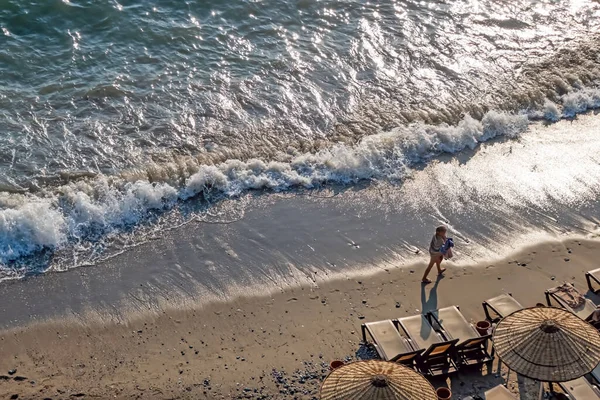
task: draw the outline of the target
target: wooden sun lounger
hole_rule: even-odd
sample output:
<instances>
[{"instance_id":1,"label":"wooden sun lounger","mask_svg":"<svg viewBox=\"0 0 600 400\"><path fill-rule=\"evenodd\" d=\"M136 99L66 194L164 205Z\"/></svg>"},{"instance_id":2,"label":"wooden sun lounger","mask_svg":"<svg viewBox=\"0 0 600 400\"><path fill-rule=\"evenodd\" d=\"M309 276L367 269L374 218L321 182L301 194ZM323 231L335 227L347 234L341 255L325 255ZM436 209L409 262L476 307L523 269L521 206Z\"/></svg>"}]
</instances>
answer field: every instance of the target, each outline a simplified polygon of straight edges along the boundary
<instances>
[{"instance_id":1,"label":"wooden sun lounger","mask_svg":"<svg viewBox=\"0 0 600 400\"><path fill-rule=\"evenodd\" d=\"M570 399L575 400L600 400L600 392L597 387L588 382L585 378L581 377L572 381L561 383L559 385L564 393L568 395Z\"/></svg>"},{"instance_id":2,"label":"wooden sun lounger","mask_svg":"<svg viewBox=\"0 0 600 400\"><path fill-rule=\"evenodd\" d=\"M455 347L455 354L458 364L462 366L471 365L480 365L494 360L493 354L488 353L488 345L491 335L481 336L473 326L468 322L460 311L457 306L451 306L428 313L428 317L431 323L446 340L459 339Z\"/></svg>"},{"instance_id":3,"label":"wooden sun lounger","mask_svg":"<svg viewBox=\"0 0 600 400\"><path fill-rule=\"evenodd\" d=\"M563 308L571 312L576 315L581 319L586 320L596 309L596 305L590 300L586 298L583 305L575 309L571 307L559 296L551 292L554 288L550 288L545 293L546 299L548 306L552 306L552 299Z\"/></svg>"},{"instance_id":4,"label":"wooden sun lounger","mask_svg":"<svg viewBox=\"0 0 600 400\"><path fill-rule=\"evenodd\" d=\"M394 324L391 320L386 320L374 322L366 323L361 326L363 339L366 344L367 340L367 332L373 340L375 348L379 355L383 360L396 362L407 365L412 367L417 356L423 352L420 350L414 350L407 339L401 335Z\"/></svg>"},{"instance_id":5,"label":"wooden sun lounger","mask_svg":"<svg viewBox=\"0 0 600 400\"><path fill-rule=\"evenodd\" d=\"M593 281L598 285L600 285L600 268L590 271L586 272L585 277L586 275L586 279L589 290L597 294L600 292L600 289L594 289L592 282Z\"/></svg>"},{"instance_id":6,"label":"wooden sun lounger","mask_svg":"<svg viewBox=\"0 0 600 400\"><path fill-rule=\"evenodd\" d=\"M486 318L492 322L497 322L501 319L510 314L514 312L522 309L523 307L518 301L513 298L511 294L503 294L488 300L484 301L482 304ZM493 319L489 312L491 311L496 315Z\"/></svg>"},{"instance_id":7,"label":"wooden sun lounger","mask_svg":"<svg viewBox=\"0 0 600 400\"><path fill-rule=\"evenodd\" d=\"M457 367L452 357L458 339L449 340L447 341L436 332L429 322L425 315L414 316L401 318L396 321L411 341L412 347L421 350L425 351L416 358L417 367L422 374L429 376L448 375L457 371Z\"/></svg>"},{"instance_id":8,"label":"wooden sun lounger","mask_svg":"<svg viewBox=\"0 0 600 400\"><path fill-rule=\"evenodd\" d=\"M499 385L489 390L484 393L484 400L518 400L504 385Z\"/></svg>"}]
</instances>

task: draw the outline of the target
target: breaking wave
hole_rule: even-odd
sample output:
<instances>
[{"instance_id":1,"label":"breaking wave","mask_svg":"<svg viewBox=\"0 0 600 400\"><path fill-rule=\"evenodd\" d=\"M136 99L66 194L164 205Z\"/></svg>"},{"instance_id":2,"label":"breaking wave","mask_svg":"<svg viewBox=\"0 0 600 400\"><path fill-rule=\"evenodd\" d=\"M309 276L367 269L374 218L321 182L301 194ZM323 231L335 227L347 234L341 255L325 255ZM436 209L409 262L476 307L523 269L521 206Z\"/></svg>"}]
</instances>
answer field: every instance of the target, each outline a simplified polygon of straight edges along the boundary
<instances>
[{"instance_id":1,"label":"breaking wave","mask_svg":"<svg viewBox=\"0 0 600 400\"><path fill-rule=\"evenodd\" d=\"M354 145L336 144L313 153L290 155L287 159L275 161L256 159L243 160L231 159L217 164L200 166L179 185L167 182L151 182L147 180L128 181L116 176L99 175L93 178L82 179L35 193L18 193L0 192L0 280L21 276L26 273L17 261L48 250L53 251L75 244L90 243L101 238L106 238L148 220L149 216L163 213L178 207L183 202L198 198L209 202L224 197L235 197L251 190L283 191L296 188L313 188L329 183L350 184L363 180L381 179L400 180L406 177L412 167L443 153L456 153L466 149L474 149L478 144L497 137L516 138L523 134L534 120L541 118L550 121L572 117L581 112L600 107L600 89L587 88L563 95L560 105L547 100L541 109L514 114L501 111L488 111L480 120L467 115L456 125L410 124L365 137Z\"/></svg>"}]
</instances>

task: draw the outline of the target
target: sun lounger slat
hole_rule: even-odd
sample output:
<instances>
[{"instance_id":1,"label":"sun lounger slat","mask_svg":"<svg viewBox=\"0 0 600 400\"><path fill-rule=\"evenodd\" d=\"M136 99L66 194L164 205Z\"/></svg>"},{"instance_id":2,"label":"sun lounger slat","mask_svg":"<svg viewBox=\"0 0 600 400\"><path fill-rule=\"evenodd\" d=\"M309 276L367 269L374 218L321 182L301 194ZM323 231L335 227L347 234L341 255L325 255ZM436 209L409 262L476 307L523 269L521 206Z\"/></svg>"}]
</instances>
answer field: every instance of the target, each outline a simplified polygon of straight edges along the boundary
<instances>
[{"instance_id":1,"label":"sun lounger slat","mask_svg":"<svg viewBox=\"0 0 600 400\"><path fill-rule=\"evenodd\" d=\"M510 314L523 308L523 306L509 294L503 294L483 302L483 308L487 319L491 321L495 322L504 317ZM492 317L489 312L490 310L495 313L498 317Z\"/></svg>"},{"instance_id":2,"label":"sun lounger slat","mask_svg":"<svg viewBox=\"0 0 600 400\"><path fill-rule=\"evenodd\" d=\"M403 329L407 334L413 343L413 347L422 350L428 349L432 345L442 342L442 338L435 331L430 324L425 315L418 315L416 316L406 317L398 319L398 322Z\"/></svg>"},{"instance_id":3,"label":"sun lounger slat","mask_svg":"<svg viewBox=\"0 0 600 400\"><path fill-rule=\"evenodd\" d=\"M456 306L440 309L430 314L434 315L443 328L444 332L448 334L447 339L459 339L459 344L470 338L476 338L480 336L474 327L465 319L463 315Z\"/></svg>"},{"instance_id":4,"label":"sun lounger slat","mask_svg":"<svg viewBox=\"0 0 600 400\"><path fill-rule=\"evenodd\" d=\"M406 339L402 337L394 325L391 320L386 320L374 322L366 323L365 326L375 342L379 354L384 360L389 361L399 355L412 352L413 350Z\"/></svg>"},{"instance_id":5,"label":"sun lounger slat","mask_svg":"<svg viewBox=\"0 0 600 400\"><path fill-rule=\"evenodd\" d=\"M427 376L448 375L457 371L457 367L452 357L458 339L444 341L443 337L436 332L425 315L414 316L401 318L397 320L398 324L410 339L413 347L424 351L417 357L416 362L418 368L421 373Z\"/></svg>"},{"instance_id":6,"label":"sun lounger slat","mask_svg":"<svg viewBox=\"0 0 600 400\"><path fill-rule=\"evenodd\" d=\"M454 356L459 365L463 366L470 365L480 365L492 361L494 356L488 352L488 343L490 335L480 336L476 329L468 322L460 311L456 305L427 313L434 327L439 330L441 335L447 340L457 340Z\"/></svg>"}]
</instances>

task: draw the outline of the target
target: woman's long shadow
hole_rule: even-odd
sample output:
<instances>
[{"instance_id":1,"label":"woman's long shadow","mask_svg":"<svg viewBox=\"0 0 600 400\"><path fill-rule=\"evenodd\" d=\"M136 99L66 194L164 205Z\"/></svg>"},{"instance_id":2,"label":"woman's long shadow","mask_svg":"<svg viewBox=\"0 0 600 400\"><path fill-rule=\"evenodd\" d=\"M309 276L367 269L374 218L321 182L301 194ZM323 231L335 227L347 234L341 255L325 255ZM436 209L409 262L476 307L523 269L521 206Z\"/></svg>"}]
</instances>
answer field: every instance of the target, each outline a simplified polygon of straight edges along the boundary
<instances>
[{"instance_id":1,"label":"woman's long shadow","mask_svg":"<svg viewBox=\"0 0 600 400\"><path fill-rule=\"evenodd\" d=\"M426 285L421 284L421 306L422 314L424 315L430 312L434 314L437 319L438 315L437 314L438 306L437 287L444 276L439 274L437 278L429 293L429 298L427 298L425 288L426 290ZM431 326L427 324L421 324L421 331L420 333L422 338L426 338L430 336L431 330Z\"/></svg>"}]
</instances>

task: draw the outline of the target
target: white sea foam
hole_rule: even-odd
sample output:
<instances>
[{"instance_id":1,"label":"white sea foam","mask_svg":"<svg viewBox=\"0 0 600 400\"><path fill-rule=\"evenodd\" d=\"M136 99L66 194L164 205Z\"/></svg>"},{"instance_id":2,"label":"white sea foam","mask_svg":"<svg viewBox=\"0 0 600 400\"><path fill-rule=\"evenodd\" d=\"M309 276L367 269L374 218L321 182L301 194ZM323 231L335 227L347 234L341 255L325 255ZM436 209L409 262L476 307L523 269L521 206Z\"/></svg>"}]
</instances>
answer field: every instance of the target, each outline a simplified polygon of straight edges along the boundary
<instances>
[{"instance_id":1,"label":"white sea foam","mask_svg":"<svg viewBox=\"0 0 600 400\"><path fill-rule=\"evenodd\" d=\"M311 188L328 183L340 183L347 184L368 179L403 179L410 167L443 153L456 153L496 137L516 138L526 131L530 122L526 114L513 114L489 110L480 121L467 115L455 126L441 125L412 124L366 137L356 145L337 144L317 152L293 156L284 161L270 161L255 159L244 161L234 159L215 165L201 165L180 188L168 183L142 181L128 182L103 176L71 183L36 196L16 193L0 195L0 281L3 277L2 266L22 257L34 254L42 249L56 249L73 242L93 241L102 236L114 233L125 227L133 226L146 219L151 212L173 209L179 200L186 200L201 194L208 196L237 196L248 190L267 190L281 191L293 188ZM563 96L561 112L559 105L547 101L538 113L550 121L595 107L600 107L600 91L592 89L586 89Z\"/></svg>"},{"instance_id":2,"label":"white sea foam","mask_svg":"<svg viewBox=\"0 0 600 400\"><path fill-rule=\"evenodd\" d=\"M556 122L561 119L561 113L558 106L553 102L549 100L546 100L543 107L543 118L551 122Z\"/></svg>"},{"instance_id":3,"label":"white sea foam","mask_svg":"<svg viewBox=\"0 0 600 400\"><path fill-rule=\"evenodd\" d=\"M7 209L0 211L0 262L4 262L31 254L44 248L55 248L66 243L68 234L64 216L59 209L50 201L29 199L18 208Z\"/></svg>"},{"instance_id":4,"label":"white sea foam","mask_svg":"<svg viewBox=\"0 0 600 400\"><path fill-rule=\"evenodd\" d=\"M480 122L467 115L457 126L446 126L414 125L367 137L356 146L336 145L313 154L309 153L294 157L290 162L266 162L254 159L244 162L237 160L231 160L215 166L204 166L187 180L181 198L188 198L207 191L219 191L231 196L253 189L285 190L295 187L312 188L323 183L350 183L362 180L377 178L400 179L405 176L406 169L416 163L425 161L431 157L443 152L454 153L467 148L474 148L476 144L498 136L516 137L527 129L529 119L524 115L512 115L491 111Z\"/></svg>"},{"instance_id":5,"label":"white sea foam","mask_svg":"<svg viewBox=\"0 0 600 400\"><path fill-rule=\"evenodd\" d=\"M592 109L600 108L600 89L592 88L586 88L581 90L571 92L562 97L563 109L563 115L566 117L573 117L578 114L586 111Z\"/></svg>"}]
</instances>

